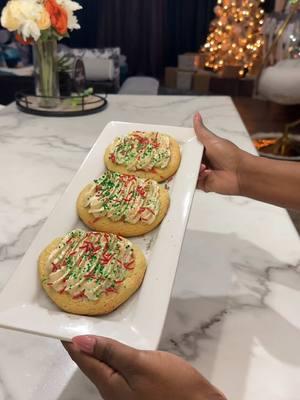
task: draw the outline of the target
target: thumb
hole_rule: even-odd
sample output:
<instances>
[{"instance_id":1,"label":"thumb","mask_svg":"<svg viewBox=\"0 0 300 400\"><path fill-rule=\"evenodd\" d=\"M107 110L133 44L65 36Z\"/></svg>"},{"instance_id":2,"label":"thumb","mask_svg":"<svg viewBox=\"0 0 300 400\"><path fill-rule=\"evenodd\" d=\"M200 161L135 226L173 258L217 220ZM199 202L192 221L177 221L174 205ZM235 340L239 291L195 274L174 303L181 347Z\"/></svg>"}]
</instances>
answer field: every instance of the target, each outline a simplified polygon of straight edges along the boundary
<instances>
[{"instance_id":1,"label":"thumb","mask_svg":"<svg viewBox=\"0 0 300 400\"><path fill-rule=\"evenodd\" d=\"M131 371L137 368L137 362L139 351L126 345L114 340L102 337L89 335L87 336L80 336L73 338L72 342L82 351L88 354L108 366L112 369L116 371L120 372L121 375L125 376Z\"/></svg>"},{"instance_id":2,"label":"thumb","mask_svg":"<svg viewBox=\"0 0 300 400\"><path fill-rule=\"evenodd\" d=\"M213 133L206 128L203 122L203 120L200 114L201 113L196 113L194 117L194 129L197 137L202 144L206 147L209 141L214 138L215 140L216 136Z\"/></svg>"}]
</instances>

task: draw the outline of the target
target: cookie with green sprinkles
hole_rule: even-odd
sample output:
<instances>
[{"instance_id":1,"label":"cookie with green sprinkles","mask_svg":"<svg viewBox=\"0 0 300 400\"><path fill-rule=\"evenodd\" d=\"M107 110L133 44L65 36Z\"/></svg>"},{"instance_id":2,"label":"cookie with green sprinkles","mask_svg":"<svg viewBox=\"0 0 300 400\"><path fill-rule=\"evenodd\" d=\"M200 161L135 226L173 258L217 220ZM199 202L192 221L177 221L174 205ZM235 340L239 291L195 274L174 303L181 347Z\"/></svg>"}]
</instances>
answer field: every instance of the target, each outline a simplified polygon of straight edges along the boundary
<instances>
[{"instance_id":1,"label":"cookie with green sprinkles","mask_svg":"<svg viewBox=\"0 0 300 400\"><path fill-rule=\"evenodd\" d=\"M169 207L170 199L168 191L153 180L140 178L133 175L120 174L115 172L107 171L100 178L89 184L83 189L78 198L77 203L77 211L82 221L91 229L97 231L114 233L126 237L139 236L151 231L157 227L165 217Z\"/></svg>"},{"instance_id":2,"label":"cookie with green sprinkles","mask_svg":"<svg viewBox=\"0 0 300 400\"><path fill-rule=\"evenodd\" d=\"M52 301L61 309L69 313L84 315L100 315L112 312L131 297L138 289L142 283L146 269L146 260L141 250L125 238L113 234L94 232L87 232L77 229L70 232L63 237L56 239L42 251L38 261L39 276L43 288Z\"/></svg>"},{"instance_id":3,"label":"cookie with green sprinkles","mask_svg":"<svg viewBox=\"0 0 300 400\"><path fill-rule=\"evenodd\" d=\"M110 146L106 150L104 158L105 164L108 170L124 174L131 174L146 179L152 179L158 182L163 182L175 174L180 166L181 158L180 146L175 139L168 135L155 132L141 132L135 131L126 136L116 138Z\"/></svg>"}]
</instances>

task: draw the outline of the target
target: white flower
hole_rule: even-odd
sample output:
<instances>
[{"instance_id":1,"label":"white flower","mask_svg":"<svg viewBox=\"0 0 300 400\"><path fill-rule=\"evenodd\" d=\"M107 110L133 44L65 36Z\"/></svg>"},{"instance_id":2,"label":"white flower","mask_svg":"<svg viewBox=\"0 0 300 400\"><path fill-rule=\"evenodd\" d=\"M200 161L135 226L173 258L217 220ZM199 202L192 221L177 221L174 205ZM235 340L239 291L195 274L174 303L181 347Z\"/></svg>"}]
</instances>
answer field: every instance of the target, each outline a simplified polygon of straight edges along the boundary
<instances>
[{"instance_id":1,"label":"white flower","mask_svg":"<svg viewBox=\"0 0 300 400\"><path fill-rule=\"evenodd\" d=\"M7 6L3 9L1 17L1 25L6 28L10 31L14 31L18 29L21 25L21 23L16 14L14 11L14 4L12 3L10 7Z\"/></svg>"},{"instance_id":2,"label":"white flower","mask_svg":"<svg viewBox=\"0 0 300 400\"><path fill-rule=\"evenodd\" d=\"M68 13L68 29L72 30L76 29L80 29L81 27L78 22L78 20L76 16L74 15L69 15Z\"/></svg>"},{"instance_id":3,"label":"white flower","mask_svg":"<svg viewBox=\"0 0 300 400\"><path fill-rule=\"evenodd\" d=\"M3 10L1 18L1 25L11 31L16 31L25 39L32 38L36 41L41 37L41 30L45 30L49 28L51 23L49 15L44 6L45 0L9 0ZM65 9L68 19L68 29L72 30L75 29L80 29L77 18L74 14L75 11L82 9L81 5L75 1L71 0L57 0L57 3Z\"/></svg>"},{"instance_id":4,"label":"white flower","mask_svg":"<svg viewBox=\"0 0 300 400\"><path fill-rule=\"evenodd\" d=\"M31 20L27 20L23 25L21 29L20 28L20 33L21 33L24 40L26 40L30 38L32 38L36 41L38 40L41 34L40 30L36 22L35 22Z\"/></svg>"},{"instance_id":5,"label":"white flower","mask_svg":"<svg viewBox=\"0 0 300 400\"><path fill-rule=\"evenodd\" d=\"M37 24L41 17L43 13L44 9L42 5L39 0L10 0L7 4L3 10L1 20L1 24L10 31L18 31L22 36L25 40L32 36L36 41L40 36L40 30Z\"/></svg>"},{"instance_id":6,"label":"white flower","mask_svg":"<svg viewBox=\"0 0 300 400\"><path fill-rule=\"evenodd\" d=\"M69 10L73 12L82 9L82 7L78 2L71 0L57 0L57 3L61 5L67 10Z\"/></svg>"},{"instance_id":7,"label":"white flower","mask_svg":"<svg viewBox=\"0 0 300 400\"><path fill-rule=\"evenodd\" d=\"M72 30L76 29L80 29L80 25L79 25L77 17L74 14L75 11L82 9L82 6L78 3L74 1L70 0L57 0L57 3L63 7L66 11L68 16L68 29Z\"/></svg>"}]
</instances>

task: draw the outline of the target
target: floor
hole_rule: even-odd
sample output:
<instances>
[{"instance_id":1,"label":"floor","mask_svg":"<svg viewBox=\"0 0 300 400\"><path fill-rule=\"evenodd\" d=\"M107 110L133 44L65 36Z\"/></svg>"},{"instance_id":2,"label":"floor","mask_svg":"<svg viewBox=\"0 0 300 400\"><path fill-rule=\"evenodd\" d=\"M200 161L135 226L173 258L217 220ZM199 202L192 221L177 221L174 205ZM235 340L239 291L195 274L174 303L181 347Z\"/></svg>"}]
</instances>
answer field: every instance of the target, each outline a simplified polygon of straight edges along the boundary
<instances>
[{"instance_id":1,"label":"floor","mask_svg":"<svg viewBox=\"0 0 300 400\"><path fill-rule=\"evenodd\" d=\"M261 132L278 132L283 131L285 124L296 120L300 118L300 105L292 106L284 106L274 103L243 97L239 97L235 98L232 98L250 134ZM288 210L291 218L300 235L300 212L292 210ZM300 134L300 125L294 132Z\"/></svg>"}]
</instances>

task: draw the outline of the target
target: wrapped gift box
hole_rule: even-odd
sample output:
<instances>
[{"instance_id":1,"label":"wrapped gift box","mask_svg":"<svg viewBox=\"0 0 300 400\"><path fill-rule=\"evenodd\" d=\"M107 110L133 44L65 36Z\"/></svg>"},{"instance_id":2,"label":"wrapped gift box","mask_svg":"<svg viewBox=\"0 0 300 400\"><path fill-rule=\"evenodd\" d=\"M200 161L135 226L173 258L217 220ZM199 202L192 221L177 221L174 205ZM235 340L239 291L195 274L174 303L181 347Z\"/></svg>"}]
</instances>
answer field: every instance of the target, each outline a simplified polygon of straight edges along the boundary
<instances>
[{"instance_id":1,"label":"wrapped gift box","mask_svg":"<svg viewBox=\"0 0 300 400\"><path fill-rule=\"evenodd\" d=\"M204 95L209 93L210 89L210 84L211 78L213 75L213 73L208 71L199 69L194 75L193 80L193 88L192 86L193 91L197 94Z\"/></svg>"},{"instance_id":2,"label":"wrapped gift box","mask_svg":"<svg viewBox=\"0 0 300 400\"><path fill-rule=\"evenodd\" d=\"M192 86L193 76L194 76L194 72L190 71L186 71L178 69L177 74L177 86L176 84L177 89L184 90L191 90Z\"/></svg>"},{"instance_id":3,"label":"wrapped gift box","mask_svg":"<svg viewBox=\"0 0 300 400\"><path fill-rule=\"evenodd\" d=\"M199 54L197 53L187 53L178 56L178 69L183 70L192 71L196 71L197 67L198 69L199 59Z\"/></svg>"},{"instance_id":4,"label":"wrapped gift box","mask_svg":"<svg viewBox=\"0 0 300 400\"><path fill-rule=\"evenodd\" d=\"M177 70L179 70L175 67L166 67L165 70L165 85L167 88L174 89L177 87Z\"/></svg>"}]
</instances>

